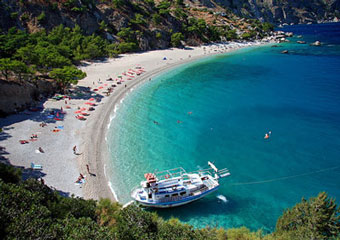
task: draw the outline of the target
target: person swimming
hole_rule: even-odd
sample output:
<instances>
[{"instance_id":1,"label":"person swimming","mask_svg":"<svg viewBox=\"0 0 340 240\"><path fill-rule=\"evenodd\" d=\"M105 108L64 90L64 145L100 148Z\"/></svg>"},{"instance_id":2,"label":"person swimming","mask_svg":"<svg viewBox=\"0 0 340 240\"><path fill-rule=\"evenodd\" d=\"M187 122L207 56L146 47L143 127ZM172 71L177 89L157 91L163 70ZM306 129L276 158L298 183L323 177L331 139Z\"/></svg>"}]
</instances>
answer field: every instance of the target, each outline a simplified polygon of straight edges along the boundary
<instances>
[{"instance_id":1,"label":"person swimming","mask_svg":"<svg viewBox=\"0 0 340 240\"><path fill-rule=\"evenodd\" d=\"M267 132L269 133L265 133L264 139L269 139L270 135L271 135L271 131Z\"/></svg>"},{"instance_id":2,"label":"person swimming","mask_svg":"<svg viewBox=\"0 0 340 240\"><path fill-rule=\"evenodd\" d=\"M154 124L159 125L159 122L158 122L154 120L154 122L153 120Z\"/></svg>"}]
</instances>

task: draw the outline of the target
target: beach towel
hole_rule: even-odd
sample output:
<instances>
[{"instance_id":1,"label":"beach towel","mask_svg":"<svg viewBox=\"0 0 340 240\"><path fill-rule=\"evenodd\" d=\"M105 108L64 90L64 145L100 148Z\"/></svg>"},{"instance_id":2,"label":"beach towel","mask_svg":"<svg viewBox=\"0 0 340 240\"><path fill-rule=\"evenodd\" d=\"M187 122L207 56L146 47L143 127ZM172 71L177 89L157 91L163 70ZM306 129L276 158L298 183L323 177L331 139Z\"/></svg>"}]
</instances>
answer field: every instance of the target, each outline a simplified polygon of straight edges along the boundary
<instances>
[{"instance_id":1,"label":"beach towel","mask_svg":"<svg viewBox=\"0 0 340 240\"><path fill-rule=\"evenodd\" d=\"M64 126L60 126L62 125L56 127L59 129L64 129Z\"/></svg>"},{"instance_id":2,"label":"beach towel","mask_svg":"<svg viewBox=\"0 0 340 240\"><path fill-rule=\"evenodd\" d=\"M34 170L42 170L42 165L36 164L35 165L32 161L31 166L31 168Z\"/></svg>"}]
</instances>

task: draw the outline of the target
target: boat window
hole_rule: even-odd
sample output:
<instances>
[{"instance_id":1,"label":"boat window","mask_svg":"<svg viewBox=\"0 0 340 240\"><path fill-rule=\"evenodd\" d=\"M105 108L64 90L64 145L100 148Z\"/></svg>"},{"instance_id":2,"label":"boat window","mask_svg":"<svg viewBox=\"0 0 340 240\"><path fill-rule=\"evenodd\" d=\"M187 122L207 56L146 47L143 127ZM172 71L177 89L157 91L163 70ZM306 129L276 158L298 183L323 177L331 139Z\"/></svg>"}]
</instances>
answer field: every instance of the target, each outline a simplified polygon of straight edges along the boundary
<instances>
[{"instance_id":1,"label":"boat window","mask_svg":"<svg viewBox=\"0 0 340 240\"><path fill-rule=\"evenodd\" d=\"M169 197L169 195L165 195L165 197Z\"/></svg>"},{"instance_id":2,"label":"boat window","mask_svg":"<svg viewBox=\"0 0 340 240\"><path fill-rule=\"evenodd\" d=\"M181 192L180 194L181 196L185 195L186 192Z\"/></svg>"},{"instance_id":3,"label":"boat window","mask_svg":"<svg viewBox=\"0 0 340 240\"><path fill-rule=\"evenodd\" d=\"M171 195L173 196L171 197L178 196L178 193L176 193Z\"/></svg>"}]
</instances>

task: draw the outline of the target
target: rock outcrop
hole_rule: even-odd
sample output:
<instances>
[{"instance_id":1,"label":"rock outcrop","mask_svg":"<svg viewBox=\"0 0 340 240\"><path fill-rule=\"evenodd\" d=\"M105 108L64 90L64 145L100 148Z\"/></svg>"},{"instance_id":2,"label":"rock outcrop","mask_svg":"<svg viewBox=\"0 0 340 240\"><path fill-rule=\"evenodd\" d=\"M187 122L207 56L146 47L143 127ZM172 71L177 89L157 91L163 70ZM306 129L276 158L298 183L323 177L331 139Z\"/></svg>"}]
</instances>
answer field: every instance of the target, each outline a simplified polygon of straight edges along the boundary
<instances>
[{"instance_id":1,"label":"rock outcrop","mask_svg":"<svg viewBox=\"0 0 340 240\"><path fill-rule=\"evenodd\" d=\"M25 82L19 83L14 81L10 81L0 80L0 117L23 110L27 108L35 105L42 97L47 96L54 92L57 87L54 81L37 80L35 84L29 82Z\"/></svg>"}]
</instances>

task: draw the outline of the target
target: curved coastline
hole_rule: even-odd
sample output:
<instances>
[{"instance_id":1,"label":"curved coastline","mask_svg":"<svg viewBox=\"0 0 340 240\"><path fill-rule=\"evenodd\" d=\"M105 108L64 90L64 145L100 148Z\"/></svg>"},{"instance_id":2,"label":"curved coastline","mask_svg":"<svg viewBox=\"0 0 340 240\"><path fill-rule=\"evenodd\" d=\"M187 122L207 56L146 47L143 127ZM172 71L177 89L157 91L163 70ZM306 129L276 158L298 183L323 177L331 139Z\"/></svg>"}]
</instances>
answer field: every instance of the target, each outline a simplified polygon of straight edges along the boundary
<instances>
[{"instance_id":1,"label":"curved coastline","mask_svg":"<svg viewBox=\"0 0 340 240\"><path fill-rule=\"evenodd\" d=\"M203 47L198 47L199 51L194 55L184 59L182 58L189 52L184 52L176 54L181 58L176 61L163 64L160 66L151 66L151 70L146 68L147 72L136 78L125 87L121 86L108 98L108 102L103 105L100 110L96 112L96 117L91 122L88 127L89 131L84 133L83 139L87 139L84 145L84 154L81 162L89 164L94 170L96 177L91 179L85 186L83 194L85 198L99 199L100 198L108 198L115 201L118 201L117 196L112 188L111 190L110 181L105 171L107 163L109 159L108 149L106 140L106 136L109 124L113 121L112 114L115 108L129 92L154 77L172 69L180 65L186 64L214 55L228 53L242 48L269 44L266 42L260 42L254 43L241 44L237 43L225 45L211 45ZM222 46L231 46L230 48L219 50ZM187 51L185 50L176 50L171 51ZM163 61L158 59L157 59L157 61Z\"/></svg>"}]
</instances>

